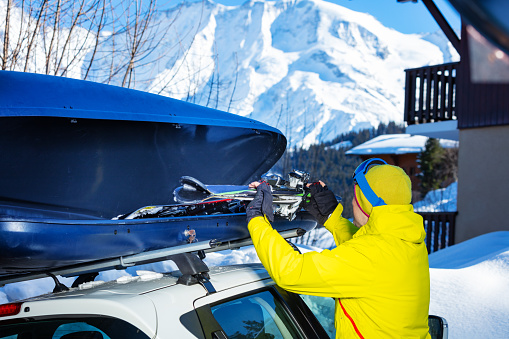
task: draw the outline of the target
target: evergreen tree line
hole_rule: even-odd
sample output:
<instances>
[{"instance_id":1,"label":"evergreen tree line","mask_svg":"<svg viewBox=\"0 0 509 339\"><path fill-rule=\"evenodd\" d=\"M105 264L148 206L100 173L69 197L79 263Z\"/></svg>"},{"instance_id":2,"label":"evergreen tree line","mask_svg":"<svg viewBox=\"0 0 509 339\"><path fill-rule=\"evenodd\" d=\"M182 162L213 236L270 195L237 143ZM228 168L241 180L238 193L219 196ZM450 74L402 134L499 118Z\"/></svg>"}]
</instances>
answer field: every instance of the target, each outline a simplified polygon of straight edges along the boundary
<instances>
[{"instance_id":1,"label":"evergreen tree line","mask_svg":"<svg viewBox=\"0 0 509 339\"><path fill-rule=\"evenodd\" d=\"M305 171L310 173L312 182L320 180L326 183L329 189L333 191L336 195L341 197L344 208L343 216L346 218L352 218L353 214L351 202L353 198L353 184L352 175L357 166L362 162L360 157L351 155L347 156L346 151L351 148L361 144L377 136L385 134L395 134L404 133L404 126L391 122L388 124L380 124L377 128L367 129L340 135L331 141L318 144L312 145L307 149L294 147L287 150L273 168L271 172L283 174L285 176L294 169ZM347 148L331 147L341 142L351 142L351 146Z\"/></svg>"},{"instance_id":2,"label":"evergreen tree line","mask_svg":"<svg viewBox=\"0 0 509 339\"><path fill-rule=\"evenodd\" d=\"M421 171L417 176L420 178L420 191L422 199L430 191L446 187L453 182L458 181L458 148L442 148L438 139L429 138L425 145L425 149L419 154L417 162Z\"/></svg>"}]
</instances>

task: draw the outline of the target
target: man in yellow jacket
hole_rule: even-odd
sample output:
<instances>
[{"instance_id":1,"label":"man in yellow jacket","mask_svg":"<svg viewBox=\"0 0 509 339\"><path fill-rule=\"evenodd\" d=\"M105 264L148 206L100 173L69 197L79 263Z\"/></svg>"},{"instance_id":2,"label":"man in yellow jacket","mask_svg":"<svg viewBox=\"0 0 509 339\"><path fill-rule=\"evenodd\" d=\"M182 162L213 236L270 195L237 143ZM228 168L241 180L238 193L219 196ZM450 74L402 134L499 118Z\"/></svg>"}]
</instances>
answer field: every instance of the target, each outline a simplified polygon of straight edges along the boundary
<instances>
[{"instance_id":1,"label":"man in yellow jacket","mask_svg":"<svg viewBox=\"0 0 509 339\"><path fill-rule=\"evenodd\" d=\"M428 331L428 316L430 293L429 268L422 217L415 213L411 204L411 181L401 168L389 165L380 159L370 159L360 165L354 174L355 192L353 201L354 223L342 217L343 206L337 202L333 194L322 182L311 184L311 201L304 207L333 234L337 247L331 250L299 254L269 224L273 220L271 187L264 183L252 183L251 187L257 187L257 196L248 207L247 213L249 230L259 258L275 282L284 289L296 293L336 298L335 318L336 338L430 338Z\"/></svg>"}]
</instances>

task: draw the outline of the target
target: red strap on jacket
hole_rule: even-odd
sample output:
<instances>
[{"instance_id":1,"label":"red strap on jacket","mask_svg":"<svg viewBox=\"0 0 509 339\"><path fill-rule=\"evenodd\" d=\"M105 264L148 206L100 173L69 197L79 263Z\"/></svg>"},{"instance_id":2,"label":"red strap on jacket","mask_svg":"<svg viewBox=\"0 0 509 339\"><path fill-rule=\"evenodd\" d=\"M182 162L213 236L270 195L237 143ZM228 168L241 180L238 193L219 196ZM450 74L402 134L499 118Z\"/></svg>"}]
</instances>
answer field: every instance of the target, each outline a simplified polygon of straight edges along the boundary
<instances>
[{"instance_id":1,"label":"red strap on jacket","mask_svg":"<svg viewBox=\"0 0 509 339\"><path fill-rule=\"evenodd\" d=\"M343 306L341 302L340 298L337 298L341 308L344 313L348 319L349 319L353 326L355 331L360 338L363 339L365 339L364 338L357 327L352 317L351 317Z\"/></svg>"}]
</instances>

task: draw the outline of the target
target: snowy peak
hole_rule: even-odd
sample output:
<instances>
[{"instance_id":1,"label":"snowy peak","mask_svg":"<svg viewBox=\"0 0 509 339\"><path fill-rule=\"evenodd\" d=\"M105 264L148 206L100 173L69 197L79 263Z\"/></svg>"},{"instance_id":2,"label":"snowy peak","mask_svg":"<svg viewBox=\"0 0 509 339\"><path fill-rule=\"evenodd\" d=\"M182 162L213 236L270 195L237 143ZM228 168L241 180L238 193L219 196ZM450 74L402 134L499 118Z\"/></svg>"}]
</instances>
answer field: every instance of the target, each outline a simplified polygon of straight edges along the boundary
<instances>
[{"instance_id":1,"label":"snowy peak","mask_svg":"<svg viewBox=\"0 0 509 339\"><path fill-rule=\"evenodd\" d=\"M403 34L384 26L368 14L358 13L334 4L318 0L291 1L249 1L240 6L225 6L212 3L187 3L179 9L166 13L166 20L175 20L173 31L180 32L180 36L169 36L165 45L180 46L169 51L165 57L166 62L149 88L151 91L251 117L278 128L285 133L291 145L307 146L313 143L329 140L341 133L377 126L381 122L402 121L404 90L404 69L449 61L439 46L416 35Z\"/></svg>"}]
</instances>

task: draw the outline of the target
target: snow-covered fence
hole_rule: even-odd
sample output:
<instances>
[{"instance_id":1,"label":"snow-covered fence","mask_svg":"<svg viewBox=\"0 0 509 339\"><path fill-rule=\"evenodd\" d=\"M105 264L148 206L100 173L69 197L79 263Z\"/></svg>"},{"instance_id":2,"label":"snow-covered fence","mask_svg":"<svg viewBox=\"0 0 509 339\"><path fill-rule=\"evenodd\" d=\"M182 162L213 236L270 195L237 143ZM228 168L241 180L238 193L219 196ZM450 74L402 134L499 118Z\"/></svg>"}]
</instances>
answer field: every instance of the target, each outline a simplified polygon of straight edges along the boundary
<instances>
[{"instance_id":1,"label":"snow-covered fence","mask_svg":"<svg viewBox=\"0 0 509 339\"><path fill-rule=\"evenodd\" d=\"M424 218L424 226L426 233L426 245L429 253L435 252L441 249L445 248L454 244L455 222L457 212L417 212Z\"/></svg>"}]
</instances>

